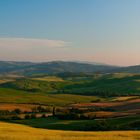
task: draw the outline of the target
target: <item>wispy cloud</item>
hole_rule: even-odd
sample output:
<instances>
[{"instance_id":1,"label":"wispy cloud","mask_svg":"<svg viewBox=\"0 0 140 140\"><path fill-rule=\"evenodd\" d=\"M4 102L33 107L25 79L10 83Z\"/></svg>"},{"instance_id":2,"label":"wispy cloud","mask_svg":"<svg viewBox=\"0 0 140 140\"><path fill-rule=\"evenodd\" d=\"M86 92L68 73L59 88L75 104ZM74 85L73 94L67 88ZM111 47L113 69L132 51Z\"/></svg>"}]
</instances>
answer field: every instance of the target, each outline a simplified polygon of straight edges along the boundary
<instances>
[{"instance_id":1,"label":"wispy cloud","mask_svg":"<svg viewBox=\"0 0 140 140\"><path fill-rule=\"evenodd\" d=\"M57 40L41 39L25 38L0 38L0 49L4 47L11 49L29 49L37 47L48 47L46 48L54 47L52 48L57 47L66 47L70 45L70 43L68 42L66 42L62 40Z\"/></svg>"},{"instance_id":2,"label":"wispy cloud","mask_svg":"<svg viewBox=\"0 0 140 140\"><path fill-rule=\"evenodd\" d=\"M22 60L29 61L27 60L36 61L44 61L52 59L57 59L62 58L65 53L69 51L71 44L70 42L66 42L62 40L58 40L42 39L24 38L0 38L0 60Z\"/></svg>"}]
</instances>

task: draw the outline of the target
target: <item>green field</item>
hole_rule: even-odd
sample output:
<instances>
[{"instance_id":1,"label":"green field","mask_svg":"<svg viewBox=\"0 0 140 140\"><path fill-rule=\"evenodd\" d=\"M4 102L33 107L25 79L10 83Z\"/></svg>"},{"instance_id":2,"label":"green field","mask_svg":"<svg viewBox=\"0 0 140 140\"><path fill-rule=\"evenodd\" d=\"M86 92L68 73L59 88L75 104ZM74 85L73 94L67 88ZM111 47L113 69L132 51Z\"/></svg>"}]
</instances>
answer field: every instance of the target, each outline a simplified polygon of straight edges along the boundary
<instances>
[{"instance_id":1,"label":"green field","mask_svg":"<svg viewBox=\"0 0 140 140\"><path fill-rule=\"evenodd\" d=\"M92 96L85 96L79 95L63 94L50 94L35 92L29 92L18 90L11 89L5 88L0 88L0 102L3 103L27 103L34 104L32 103L37 104L54 105L63 105L72 103L76 103L81 102L81 103L95 101L99 99L103 100L101 99L103 98Z\"/></svg>"},{"instance_id":2,"label":"green field","mask_svg":"<svg viewBox=\"0 0 140 140\"><path fill-rule=\"evenodd\" d=\"M10 122L18 123L38 128L42 128L56 130L75 130L86 131L100 130L120 130L127 129L131 130L140 129L137 124L140 124L139 113L140 113L139 106L139 96L140 79L140 75L124 73L117 73L115 74L103 74L85 75L74 77L70 75L65 76L50 76L24 77L17 78L0 84L0 103L9 106L9 110L13 110L10 108L10 104L16 104L18 109L18 104L33 105L39 105L54 106L59 108L63 106L62 115L68 115L72 116L72 114L77 117L74 119L66 120L64 119L62 120L58 117L53 118L53 117L29 119L10 120ZM75 107L71 105L79 108L78 112L72 112L63 114L63 111L68 112L70 111L66 107ZM116 115L112 115L108 117L103 116L98 118L97 113L102 114L118 114ZM80 112L84 108L86 108L86 112ZM83 105L83 108L79 106L77 105ZM86 107L86 105L91 105L92 106ZM89 116L81 119L84 116ZM118 118L112 118L116 116Z\"/></svg>"},{"instance_id":3,"label":"green field","mask_svg":"<svg viewBox=\"0 0 140 140\"><path fill-rule=\"evenodd\" d=\"M88 76L88 75L83 76L71 77L71 75L70 75L66 77L61 76L35 77L31 78L29 77L17 79L14 81L3 83L0 86L2 88L8 88L23 91L34 92L34 93L38 92L45 93L56 93L63 94L61 93L67 94L84 95L101 96L106 97L121 96L125 96L129 95L133 96L135 95L139 95L140 89L140 75L136 74L120 73L117 73L113 74L103 74L92 75Z\"/></svg>"},{"instance_id":4,"label":"green field","mask_svg":"<svg viewBox=\"0 0 140 140\"><path fill-rule=\"evenodd\" d=\"M73 103L86 103L100 101L110 101L112 98L112 101L123 101L137 97L138 97L140 89L140 75L124 73L118 73L114 74L107 74L103 75L99 74L93 75L88 76L86 75L79 77L71 77L70 75L66 77L51 76L45 77L40 76L30 78L30 77L15 79L0 84L0 102L7 103L33 103L37 104L56 105L63 105ZM126 97L121 97L124 96Z\"/></svg>"}]
</instances>

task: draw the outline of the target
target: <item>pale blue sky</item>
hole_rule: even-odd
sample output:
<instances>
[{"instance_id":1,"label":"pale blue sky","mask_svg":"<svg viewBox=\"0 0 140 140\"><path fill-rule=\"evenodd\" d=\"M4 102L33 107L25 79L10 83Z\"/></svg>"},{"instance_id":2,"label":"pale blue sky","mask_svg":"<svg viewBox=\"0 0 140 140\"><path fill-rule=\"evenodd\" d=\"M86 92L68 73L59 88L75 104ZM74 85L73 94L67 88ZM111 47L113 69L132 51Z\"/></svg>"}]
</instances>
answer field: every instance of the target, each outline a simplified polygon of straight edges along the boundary
<instances>
[{"instance_id":1,"label":"pale blue sky","mask_svg":"<svg viewBox=\"0 0 140 140\"><path fill-rule=\"evenodd\" d=\"M140 64L140 54L139 56L140 48L140 1L138 0L0 0L0 60L39 61L62 60L82 60L91 61L102 62L115 65L131 65Z\"/></svg>"}]
</instances>

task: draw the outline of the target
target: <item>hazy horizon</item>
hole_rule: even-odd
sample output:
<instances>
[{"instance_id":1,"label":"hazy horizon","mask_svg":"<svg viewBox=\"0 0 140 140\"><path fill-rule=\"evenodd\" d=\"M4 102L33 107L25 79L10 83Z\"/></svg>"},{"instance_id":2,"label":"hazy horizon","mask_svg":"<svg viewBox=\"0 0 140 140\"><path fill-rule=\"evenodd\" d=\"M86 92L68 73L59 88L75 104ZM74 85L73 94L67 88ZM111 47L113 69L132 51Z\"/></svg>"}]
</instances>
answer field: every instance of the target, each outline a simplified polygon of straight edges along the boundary
<instances>
[{"instance_id":1,"label":"hazy horizon","mask_svg":"<svg viewBox=\"0 0 140 140\"><path fill-rule=\"evenodd\" d=\"M8 60L0 59L1 62L25 62L29 63L27 62L32 63L43 63L47 62L45 63L52 62L60 62L58 61L63 62L70 62L83 63L92 64L103 65L107 65L120 67L124 67L135 66L140 65L140 64L125 65L119 65L111 64L104 62L91 61L85 60L77 60L79 59L75 60L76 59L70 60L63 60L59 59L49 60L44 61L46 60L42 61L38 61L26 60L9 60L11 59Z\"/></svg>"},{"instance_id":2,"label":"hazy horizon","mask_svg":"<svg viewBox=\"0 0 140 140\"><path fill-rule=\"evenodd\" d=\"M28 1L10 0L0 0L0 20L1 18L0 27L0 60L9 61L22 61L43 62L59 60L70 61L85 61L109 64L112 65L122 66L139 65L140 63L140 54L139 56L140 48L140 27L139 29L140 21L140 0L119 0L115 1L109 0L67 0L32 0Z\"/></svg>"}]
</instances>

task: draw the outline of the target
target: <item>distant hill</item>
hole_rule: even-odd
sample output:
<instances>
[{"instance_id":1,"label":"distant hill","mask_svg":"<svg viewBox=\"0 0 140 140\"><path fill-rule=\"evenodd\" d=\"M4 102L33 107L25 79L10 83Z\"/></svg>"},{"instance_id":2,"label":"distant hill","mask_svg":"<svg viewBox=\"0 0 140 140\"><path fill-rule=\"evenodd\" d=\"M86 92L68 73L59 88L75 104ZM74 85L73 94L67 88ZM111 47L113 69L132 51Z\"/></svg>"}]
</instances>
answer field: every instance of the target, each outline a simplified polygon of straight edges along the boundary
<instances>
[{"instance_id":1,"label":"distant hill","mask_svg":"<svg viewBox=\"0 0 140 140\"><path fill-rule=\"evenodd\" d=\"M70 62L58 61L46 62L40 63L22 62L12 62L0 61L0 74L5 74L10 73L26 75L41 74L53 74L69 72L76 73L81 73L79 72L86 73L105 73L116 70L119 67L115 66L111 66L102 64L91 64L79 62Z\"/></svg>"},{"instance_id":2,"label":"distant hill","mask_svg":"<svg viewBox=\"0 0 140 140\"><path fill-rule=\"evenodd\" d=\"M123 67L119 69L116 70L116 72L120 72L129 73L140 73L140 65L137 65L135 66Z\"/></svg>"},{"instance_id":3,"label":"distant hill","mask_svg":"<svg viewBox=\"0 0 140 140\"><path fill-rule=\"evenodd\" d=\"M118 72L133 73L140 73L140 65L134 66L125 67L121 67L109 65L98 63L92 62L94 63L83 61L70 62L62 61L42 62L42 63L24 62L5 61L4 61L0 61L0 74L10 74L25 75L29 75L46 74L50 74L67 73L114 73Z\"/></svg>"},{"instance_id":4,"label":"distant hill","mask_svg":"<svg viewBox=\"0 0 140 140\"><path fill-rule=\"evenodd\" d=\"M21 62L7 61L0 61L0 74L13 72L16 71L24 69L33 65L35 65L33 63L29 62Z\"/></svg>"}]
</instances>

